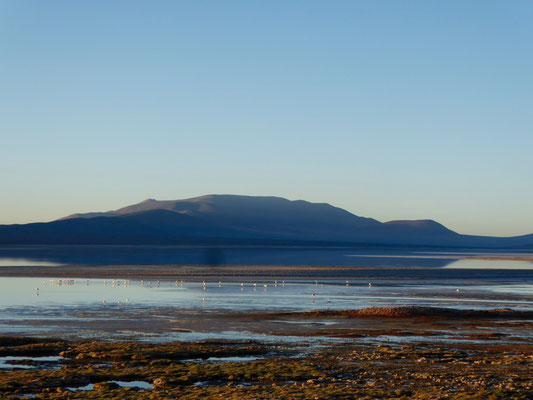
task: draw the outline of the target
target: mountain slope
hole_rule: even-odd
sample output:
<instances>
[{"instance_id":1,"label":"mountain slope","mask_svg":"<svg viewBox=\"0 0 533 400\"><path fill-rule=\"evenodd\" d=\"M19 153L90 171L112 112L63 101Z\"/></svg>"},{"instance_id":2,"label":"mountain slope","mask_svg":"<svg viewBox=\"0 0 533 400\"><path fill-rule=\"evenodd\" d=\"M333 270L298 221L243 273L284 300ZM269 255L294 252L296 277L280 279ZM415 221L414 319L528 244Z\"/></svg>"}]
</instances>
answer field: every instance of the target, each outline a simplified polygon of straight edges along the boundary
<instances>
[{"instance_id":1,"label":"mountain slope","mask_svg":"<svg viewBox=\"0 0 533 400\"><path fill-rule=\"evenodd\" d=\"M356 243L408 245L499 247L533 246L533 235L511 238L495 238L461 235L432 220L378 222L374 219L361 217L328 204L303 201L292 201L277 197L261 197L226 195L210 195L184 200L160 201L151 199L113 211L101 213L75 214L53 222L18 225L0 226L0 244L203 244L274 244L317 243L323 244Z\"/></svg>"},{"instance_id":2,"label":"mountain slope","mask_svg":"<svg viewBox=\"0 0 533 400\"><path fill-rule=\"evenodd\" d=\"M242 232L242 237L274 237L278 239L315 240L345 240L353 236L353 232L363 228L382 225L374 219L356 216L344 210L327 204L302 201L292 201L277 197L262 197L227 195L209 195L190 199L170 201L160 201L149 199L137 204L97 215L101 217L109 217L126 216L154 210L165 210L181 215L185 215L207 221L214 226L227 228L232 231ZM94 218L94 213L88 214L77 214L64 218L63 220L78 218Z\"/></svg>"}]
</instances>

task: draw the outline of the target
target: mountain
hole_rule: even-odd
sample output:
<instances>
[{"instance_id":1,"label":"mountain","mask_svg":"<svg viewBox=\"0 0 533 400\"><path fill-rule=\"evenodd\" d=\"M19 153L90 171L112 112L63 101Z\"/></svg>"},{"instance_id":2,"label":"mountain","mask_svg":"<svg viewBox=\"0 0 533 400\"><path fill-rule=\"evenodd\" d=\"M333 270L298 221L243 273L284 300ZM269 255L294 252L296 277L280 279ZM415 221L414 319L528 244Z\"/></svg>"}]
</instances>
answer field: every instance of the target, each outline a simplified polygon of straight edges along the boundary
<instances>
[{"instance_id":1,"label":"mountain","mask_svg":"<svg viewBox=\"0 0 533 400\"><path fill-rule=\"evenodd\" d=\"M151 199L113 211L81 214L74 214L56 221L21 225L0 225L0 244L224 244L318 244L322 245L343 244L375 244L502 247L533 246L533 235L510 238L497 238L461 235L432 220L378 222L374 219L358 216L340 208L324 203L312 203L300 200L292 201L278 197L262 197L227 195L209 195L185 200L159 201Z\"/></svg>"},{"instance_id":2,"label":"mountain","mask_svg":"<svg viewBox=\"0 0 533 400\"><path fill-rule=\"evenodd\" d=\"M149 199L137 204L116 210L103 213L76 214L62 219L62 221L82 218L89 219L97 217L131 217L145 214L158 210L192 218L199 224L219 230L224 229L231 231L232 237L253 238L264 238L294 240L344 240L350 237L353 232L369 227L378 226L382 224L374 219L356 216L342 209L326 204L311 203L306 201L290 201L286 199L277 197L263 197L224 195L210 195L185 200L167 201L160 201Z\"/></svg>"}]
</instances>

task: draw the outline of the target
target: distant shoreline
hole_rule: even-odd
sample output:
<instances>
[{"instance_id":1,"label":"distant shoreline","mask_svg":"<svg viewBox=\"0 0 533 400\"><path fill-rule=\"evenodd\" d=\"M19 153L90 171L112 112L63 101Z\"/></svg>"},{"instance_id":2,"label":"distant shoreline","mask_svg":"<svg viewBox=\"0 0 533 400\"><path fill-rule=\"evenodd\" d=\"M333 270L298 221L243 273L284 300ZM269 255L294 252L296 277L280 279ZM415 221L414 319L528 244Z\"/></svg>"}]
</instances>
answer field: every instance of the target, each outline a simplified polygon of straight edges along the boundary
<instances>
[{"instance_id":1,"label":"distant shoreline","mask_svg":"<svg viewBox=\"0 0 533 400\"><path fill-rule=\"evenodd\" d=\"M287 279L299 279L303 280L322 279L372 279L376 280L404 278L421 279L426 278L438 271L444 277L459 276L487 270L465 269L456 269L433 267L379 267L357 266L340 266L260 265L194 265L169 264L165 265L69 265L47 266L0 266L0 277L58 277L81 278L119 278L140 279L147 278L173 280L178 278L194 280L223 278L227 281L235 281L250 278L258 280ZM452 257L458 260L462 259L494 261L514 261L533 262L533 257L494 257L474 256L472 257ZM526 277L533 275L533 269L513 270L513 273L518 273ZM501 273L504 277L507 269L490 269L492 274Z\"/></svg>"}]
</instances>

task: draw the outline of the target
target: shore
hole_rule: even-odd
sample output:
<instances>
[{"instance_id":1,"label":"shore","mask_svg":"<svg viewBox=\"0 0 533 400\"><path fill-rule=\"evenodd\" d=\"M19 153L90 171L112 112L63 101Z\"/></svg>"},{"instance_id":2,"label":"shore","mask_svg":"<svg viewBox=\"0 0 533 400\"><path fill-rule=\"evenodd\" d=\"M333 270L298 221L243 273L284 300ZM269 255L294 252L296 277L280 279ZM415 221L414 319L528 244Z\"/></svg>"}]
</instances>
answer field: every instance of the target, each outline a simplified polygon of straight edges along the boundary
<instances>
[{"instance_id":1,"label":"shore","mask_svg":"<svg viewBox=\"0 0 533 400\"><path fill-rule=\"evenodd\" d=\"M245 313L229 315L214 312L204 324L213 324L214 320L233 329L239 322L258 332L271 333L272 321L285 321L286 329L277 333L278 340L266 342L254 340L207 340L161 343L147 343L134 340L116 341L0 336L0 362L5 363L0 378L0 394L4 399L19 400L29 397L40 399L235 399L437 399L533 399L531 375L533 368L533 348L531 341L520 337L520 333L533 330L532 320L519 320L530 315L517 315L505 310L482 314L422 308L397 308L370 310L360 314L340 313ZM193 317L176 311L176 321ZM303 341L283 339L299 333ZM166 320L172 318L163 312L157 317ZM207 315L196 315L198 323ZM333 327L327 324L333 320L337 323ZM314 342L312 338L329 338Z\"/></svg>"},{"instance_id":2,"label":"shore","mask_svg":"<svg viewBox=\"0 0 533 400\"><path fill-rule=\"evenodd\" d=\"M219 265L215 266L201 265L175 265L68 265L46 266L0 266L0 277L27 277L68 278L135 279L139 280L148 278L164 280L181 279L199 280L206 279L224 279L228 281L236 281L253 278L258 280L285 279L325 279L329 278L356 279L379 279L420 278L435 277L435 271L439 271L439 276L446 278L481 278L489 272L493 276L500 276L504 278L509 274L505 268L487 270L420 267L380 267L346 266L308 266L286 265ZM533 277L533 268L532 269L514 270L512 274L529 278Z\"/></svg>"}]
</instances>

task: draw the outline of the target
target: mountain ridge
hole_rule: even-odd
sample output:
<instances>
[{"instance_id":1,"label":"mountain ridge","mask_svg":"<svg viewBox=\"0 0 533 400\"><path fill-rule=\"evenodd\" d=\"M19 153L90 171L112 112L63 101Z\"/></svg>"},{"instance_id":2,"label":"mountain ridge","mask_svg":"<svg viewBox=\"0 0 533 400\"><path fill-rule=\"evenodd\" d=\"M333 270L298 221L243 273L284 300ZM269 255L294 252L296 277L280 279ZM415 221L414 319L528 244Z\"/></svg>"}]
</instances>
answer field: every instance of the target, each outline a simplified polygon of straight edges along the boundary
<instances>
[{"instance_id":1,"label":"mountain ridge","mask_svg":"<svg viewBox=\"0 0 533 400\"><path fill-rule=\"evenodd\" d=\"M147 244L213 243L218 242L245 243L251 242L290 243L300 242L321 243L353 243L474 247L478 246L497 247L533 246L533 235L502 238L462 235L431 219L417 220L400 220L381 222L371 218L359 216L327 203L313 203L303 200L289 200L281 197L269 196L207 195L183 200L163 200L147 199L138 203L110 211L73 214L52 222L21 225L0 225L0 244Z\"/></svg>"}]
</instances>

